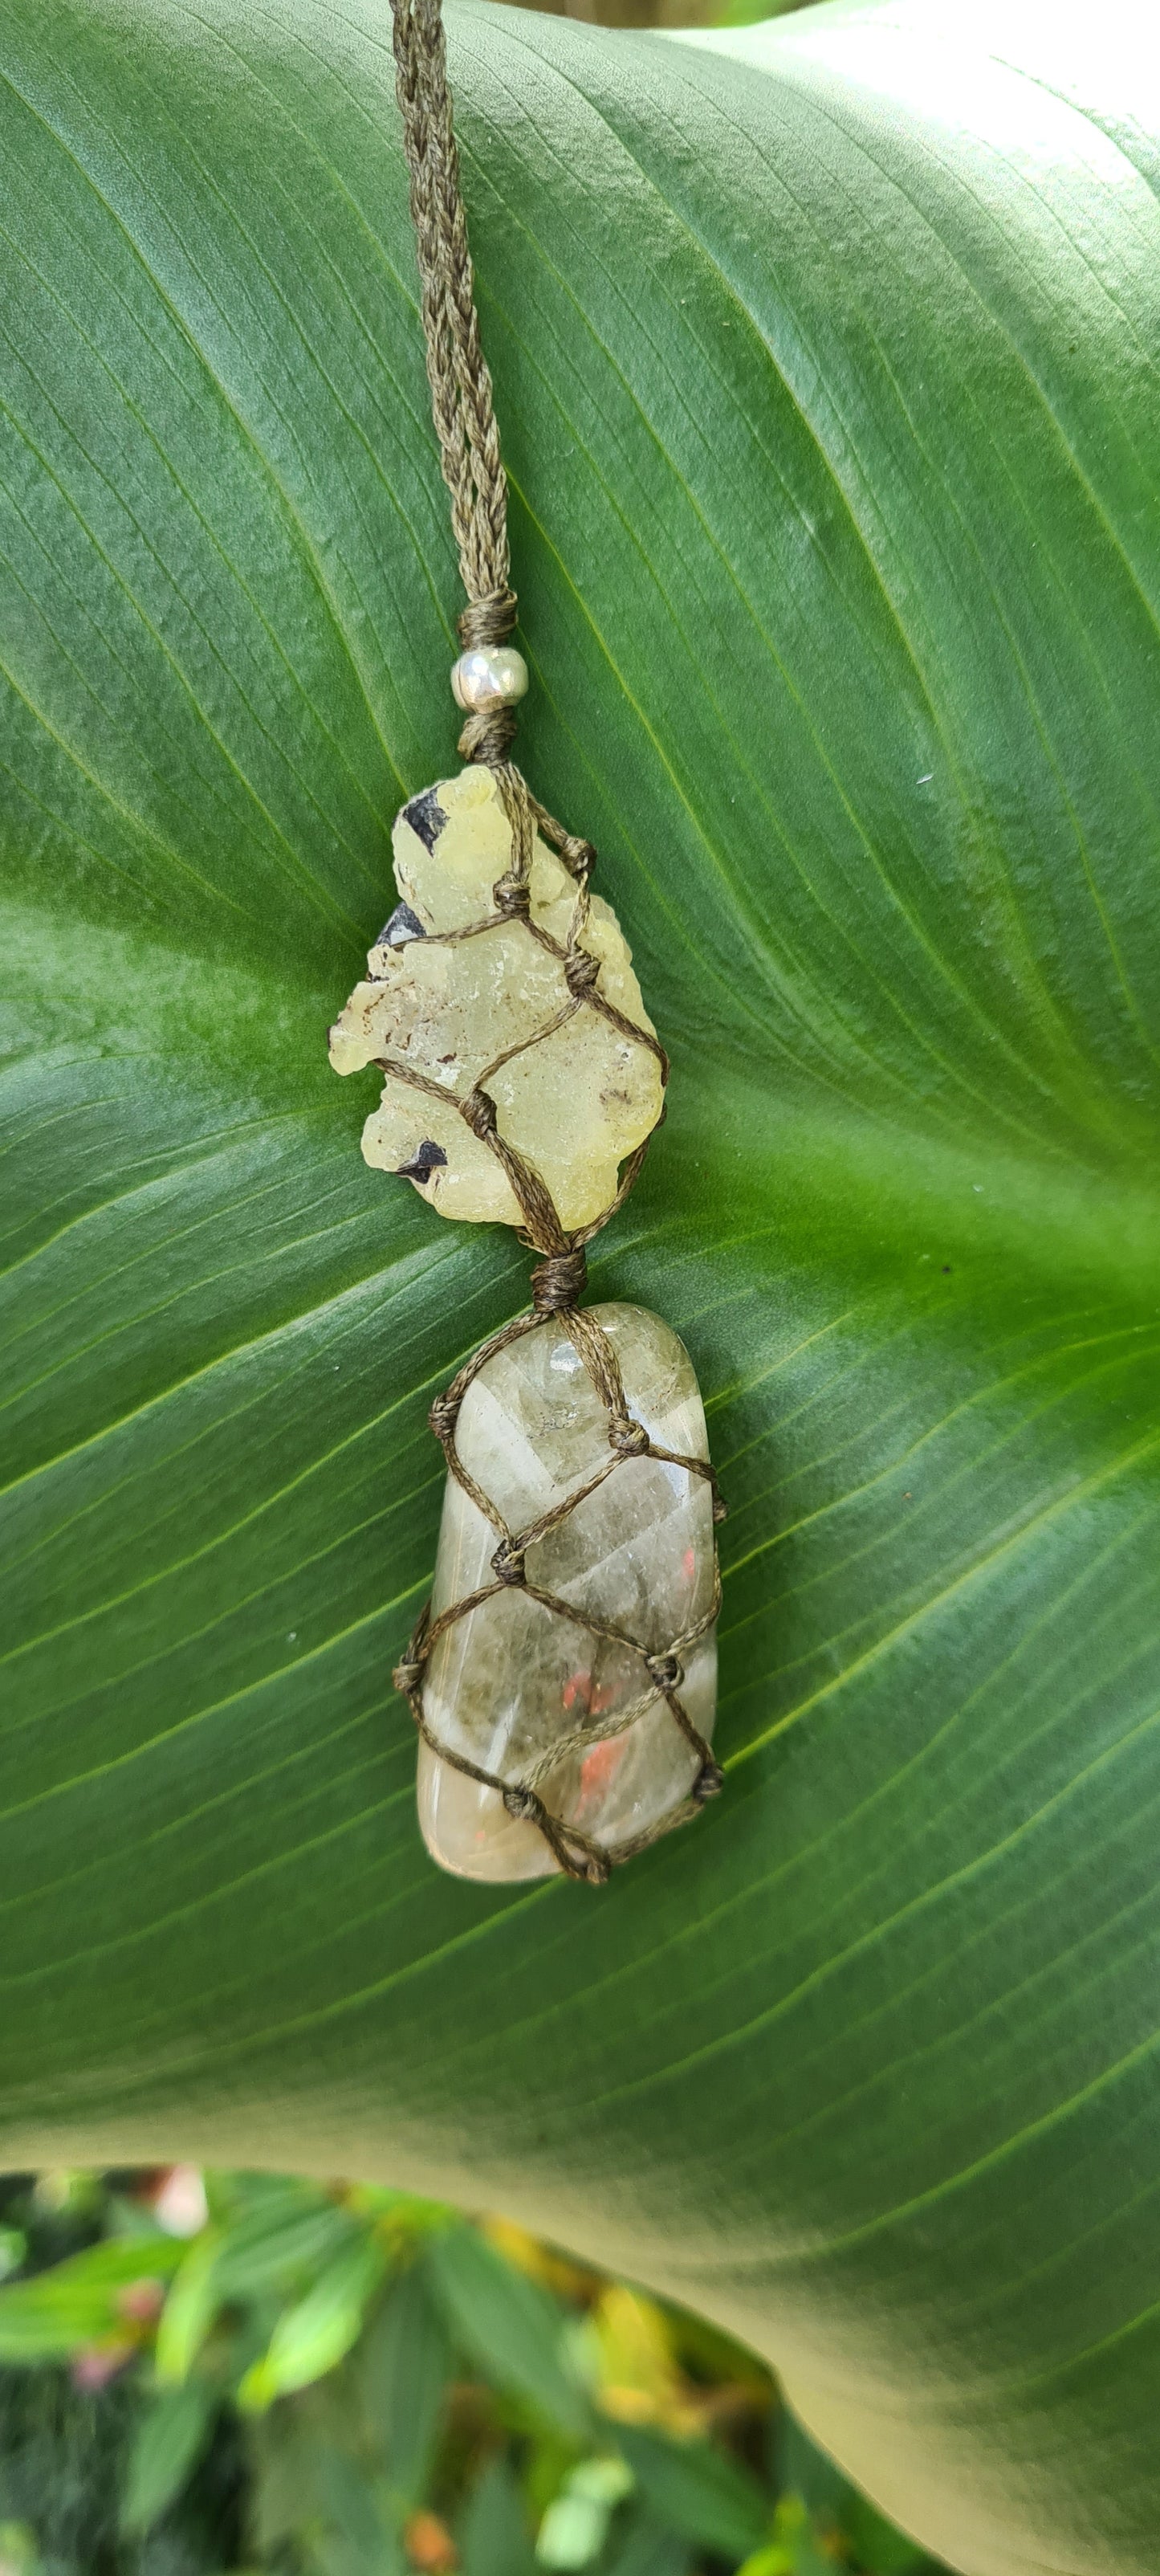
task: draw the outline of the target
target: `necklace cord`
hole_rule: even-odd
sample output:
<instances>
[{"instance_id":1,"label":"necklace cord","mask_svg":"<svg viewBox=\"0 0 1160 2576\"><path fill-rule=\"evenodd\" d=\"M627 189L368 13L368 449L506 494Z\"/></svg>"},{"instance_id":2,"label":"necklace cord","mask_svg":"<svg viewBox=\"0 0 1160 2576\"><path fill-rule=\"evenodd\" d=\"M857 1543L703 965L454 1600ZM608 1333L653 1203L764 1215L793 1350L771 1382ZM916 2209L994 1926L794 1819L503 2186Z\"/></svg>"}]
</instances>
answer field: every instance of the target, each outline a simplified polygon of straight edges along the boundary
<instances>
[{"instance_id":1,"label":"necklace cord","mask_svg":"<svg viewBox=\"0 0 1160 2576\"><path fill-rule=\"evenodd\" d=\"M516 625L517 601L510 584L507 494L490 373L482 348L446 65L445 41L439 0L393 0L393 44L420 284L427 371L444 480L450 493L452 525L468 604L457 621L465 650L503 645ZM502 706L469 716L459 746L465 758L500 766L517 730L513 709Z\"/></svg>"}]
</instances>

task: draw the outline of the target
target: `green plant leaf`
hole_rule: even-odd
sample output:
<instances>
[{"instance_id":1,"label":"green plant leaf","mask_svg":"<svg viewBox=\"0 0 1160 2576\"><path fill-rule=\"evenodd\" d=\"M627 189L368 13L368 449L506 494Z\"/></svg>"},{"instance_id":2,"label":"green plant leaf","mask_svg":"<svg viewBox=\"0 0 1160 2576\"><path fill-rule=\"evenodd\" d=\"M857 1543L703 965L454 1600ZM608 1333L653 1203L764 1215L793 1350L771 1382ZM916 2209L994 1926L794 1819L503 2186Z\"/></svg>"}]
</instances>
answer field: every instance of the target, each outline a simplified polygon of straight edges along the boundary
<instances>
[{"instance_id":1,"label":"green plant leaf","mask_svg":"<svg viewBox=\"0 0 1160 2576\"><path fill-rule=\"evenodd\" d=\"M855 2562L869 2576L923 2576L931 2564L920 2547L910 2543L890 2525L862 2497L850 2495L842 2519L842 2530L854 2554Z\"/></svg>"},{"instance_id":2,"label":"green plant leaf","mask_svg":"<svg viewBox=\"0 0 1160 2576\"><path fill-rule=\"evenodd\" d=\"M520 741L538 793L595 841L673 1064L670 1118L628 1209L595 1249L592 1286L669 1316L697 1359L727 1497L719 1802L598 1895L559 1884L486 1893L438 1878L415 1837L410 1726L387 1678L428 1582L440 1494L426 1405L476 1339L524 1301L527 1265L506 1236L453 1230L358 1159L371 1086L331 1080L323 1034L391 900L387 831L396 802L452 766L453 555L428 413L385 10L365 0L0 0L4 171L0 443L6 917L4 1541L0 2014L8 2164L183 2155L369 2177L514 2214L704 2311L773 2357L809 2430L897 2521L974 2576L1152 2576L1160 2501L1156 2003L1158 1256L1159 102L1144 12L1118 0L1083 21L1070 0L854 3L680 44L466 7L450 29L466 185L511 482L514 560L533 679Z\"/></svg>"},{"instance_id":3,"label":"green plant leaf","mask_svg":"<svg viewBox=\"0 0 1160 2576\"><path fill-rule=\"evenodd\" d=\"M0 2281L19 2269L25 2257L27 2240L23 2230L11 2227L0 2227Z\"/></svg>"},{"instance_id":4,"label":"green plant leaf","mask_svg":"<svg viewBox=\"0 0 1160 2576\"><path fill-rule=\"evenodd\" d=\"M286 2292L300 2280L312 2285L321 2267L362 2247L365 2233L347 2210L310 2186L276 2178L246 2193L240 2208L223 2221L216 2233L214 2268L219 2295L236 2299Z\"/></svg>"},{"instance_id":5,"label":"green plant leaf","mask_svg":"<svg viewBox=\"0 0 1160 2576\"><path fill-rule=\"evenodd\" d=\"M0 2360L17 2363L66 2356L93 2341L125 2328L128 2312L122 2304L126 2293L144 2282L163 2283L173 2272L185 2251L177 2241L153 2234L139 2239L111 2239L80 2252L27 2279L8 2283L0 2291Z\"/></svg>"},{"instance_id":6,"label":"green plant leaf","mask_svg":"<svg viewBox=\"0 0 1160 2576\"><path fill-rule=\"evenodd\" d=\"M832 2523L838 2521L852 2492L837 2465L813 2444L787 2408L781 2410L774 2437L778 2489L801 2500L809 2511Z\"/></svg>"},{"instance_id":7,"label":"green plant leaf","mask_svg":"<svg viewBox=\"0 0 1160 2576\"><path fill-rule=\"evenodd\" d=\"M416 2261L391 2286L381 2310L367 2330L357 2360L358 2390L368 2434L377 2447L387 2446L387 2473L391 2490L407 2507L416 2508L424 2494L444 2401L450 2362L447 2335L428 2288L424 2264Z\"/></svg>"},{"instance_id":8,"label":"green plant leaf","mask_svg":"<svg viewBox=\"0 0 1160 2576\"><path fill-rule=\"evenodd\" d=\"M405 2557L390 2515L385 2512L374 2482L347 2452L330 2445L319 2453L318 2485L325 2529L316 2545L319 2562L329 2576L370 2576L405 2576Z\"/></svg>"},{"instance_id":9,"label":"green plant leaf","mask_svg":"<svg viewBox=\"0 0 1160 2576\"><path fill-rule=\"evenodd\" d=\"M342 2246L324 2265L303 2297L283 2310L274 2329L267 2351L248 2368L237 2391L241 2407L261 2411L281 2393L306 2387L335 2367L357 2340L369 2303L383 2280L386 2258L382 2246L369 2236Z\"/></svg>"},{"instance_id":10,"label":"green plant leaf","mask_svg":"<svg viewBox=\"0 0 1160 2576\"><path fill-rule=\"evenodd\" d=\"M312 2295L320 2271L324 2273L353 2259L357 2270L364 2251L365 2235L348 2211L312 2185L281 2177L228 2180L217 2195L222 2202L213 2220L188 2249L176 2248L178 2271L159 2323L156 2345L156 2369L159 2382L176 2385L185 2379L223 2306L273 2295L291 2298L297 2285Z\"/></svg>"},{"instance_id":11,"label":"green plant leaf","mask_svg":"<svg viewBox=\"0 0 1160 2576\"><path fill-rule=\"evenodd\" d=\"M144 2533L179 2495L203 2447L218 2402L216 2392L205 2382L191 2381L179 2387L163 2389L141 2417L128 2457L121 2511L122 2530L128 2534Z\"/></svg>"},{"instance_id":12,"label":"green plant leaf","mask_svg":"<svg viewBox=\"0 0 1160 2576\"><path fill-rule=\"evenodd\" d=\"M643 2515L636 2514L627 2519L622 2540L614 2548L608 2562L608 2576L689 2576L693 2565L693 2553L687 2541Z\"/></svg>"},{"instance_id":13,"label":"green plant leaf","mask_svg":"<svg viewBox=\"0 0 1160 2576\"><path fill-rule=\"evenodd\" d=\"M463 2576L536 2576L537 2564L518 2488L506 2459L497 2456L488 2463L473 2489L459 2529L459 2550Z\"/></svg>"},{"instance_id":14,"label":"green plant leaf","mask_svg":"<svg viewBox=\"0 0 1160 2576\"><path fill-rule=\"evenodd\" d=\"M177 2386L185 2381L220 2309L223 2296L217 2271L222 2241L220 2228L211 2225L185 2250L158 2322L154 2355L156 2377L161 2385Z\"/></svg>"},{"instance_id":15,"label":"green plant leaf","mask_svg":"<svg viewBox=\"0 0 1160 2576\"><path fill-rule=\"evenodd\" d=\"M524 2398L540 2415L571 2439L584 2441L593 2430L592 2412L583 2388L569 2365L566 2337L567 2318L558 2301L537 2282L518 2270L473 2227L459 2226L436 2238L429 2254L429 2276L452 2332L472 2361L495 2386Z\"/></svg>"},{"instance_id":16,"label":"green plant leaf","mask_svg":"<svg viewBox=\"0 0 1160 2576\"><path fill-rule=\"evenodd\" d=\"M768 2501L761 2487L740 2465L704 2441L677 2442L648 2427L620 2427L621 2446L645 2502L656 2519L676 2533L736 2563L751 2555L769 2535L770 2517Z\"/></svg>"}]
</instances>

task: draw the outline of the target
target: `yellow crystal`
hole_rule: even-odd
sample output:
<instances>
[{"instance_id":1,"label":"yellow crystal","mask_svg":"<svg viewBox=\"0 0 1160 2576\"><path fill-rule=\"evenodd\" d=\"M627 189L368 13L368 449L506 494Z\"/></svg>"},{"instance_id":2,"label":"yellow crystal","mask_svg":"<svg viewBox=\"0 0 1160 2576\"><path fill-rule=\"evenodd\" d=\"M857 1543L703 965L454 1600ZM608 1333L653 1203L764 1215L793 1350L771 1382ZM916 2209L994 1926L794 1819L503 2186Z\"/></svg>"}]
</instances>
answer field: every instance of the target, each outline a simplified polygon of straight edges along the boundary
<instances>
[{"instance_id":1,"label":"yellow crystal","mask_svg":"<svg viewBox=\"0 0 1160 2576\"><path fill-rule=\"evenodd\" d=\"M511 833L494 774L472 766L411 800L396 819L392 841L400 906L368 955L368 969L330 1033L331 1062L342 1075L389 1056L437 1084L447 1098L428 1095L388 1072L381 1102L363 1127L362 1150L368 1164L405 1175L445 1217L522 1223L521 1209L501 1163L454 1106L484 1075L500 1133L545 1181L565 1229L596 1219L615 1195L620 1164L656 1125L662 1105L661 1067L652 1047L619 1031L596 1009L585 1003L547 1037L536 1037L571 1002L563 965L519 920L500 921L471 939L447 940L435 935L465 928L495 912L494 886L511 865ZM621 1014L652 1034L627 946L611 906L593 896L582 944L599 962L598 990ZM561 862L537 833L530 874L530 920L565 946L577 889ZM522 1050L492 1073L494 1059L513 1047Z\"/></svg>"}]
</instances>

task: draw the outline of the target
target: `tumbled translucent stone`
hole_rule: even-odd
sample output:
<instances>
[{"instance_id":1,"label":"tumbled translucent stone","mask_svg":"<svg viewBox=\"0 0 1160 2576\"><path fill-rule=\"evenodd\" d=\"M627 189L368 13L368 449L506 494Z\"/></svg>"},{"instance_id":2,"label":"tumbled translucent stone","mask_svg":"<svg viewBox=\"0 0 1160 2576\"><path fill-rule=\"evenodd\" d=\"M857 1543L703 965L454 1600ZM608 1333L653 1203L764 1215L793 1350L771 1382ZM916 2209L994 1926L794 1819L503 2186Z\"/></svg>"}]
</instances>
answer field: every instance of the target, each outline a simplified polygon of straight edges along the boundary
<instances>
[{"instance_id":1,"label":"tumbled translucent stone","mask_svg":"<svg viewBox=\"0 0 1160 2576\"><path fill-rule=\"evenodd\" d=\"M511 1586L451 1625L437 1641L425 1670L424 1705L428 1724L439 1739L511 1784L521 1783L551 1744L582 1726L587 1739L537 1784L550 1810L613 1849L671 1813L687 1796L699 1762L662 1698L618 1738L601 1727L651 1686L640 1657L545 1608ZM527 1550L527 1580L625 1631L651 1652L663 1652L706 1611L712 1599L715 1558L711 1487L686 1470L646 1456L626 1459L560 1525ZM459 1455L516 1533L584 1482L609 1457L606 1411L562 1326L553 1319L486 1362L464 1399L457 1428ZM427 1847L446 1870L475 1879L510 1880L546 1875L558 1865L535 1824L508 1816L499 1791L481 1787L419 1742L418 1813ZM633 1306L603 1305L587 1310L610 1330L619 1359L630 1412L659 1444L687 1455L708 1457L704 1412L691 1360L677 1336L654 1315ZM497 1533L453 1477L448 1477L432 1602L434 1615L491 1580ZM708 1741L715 1714L716 1648L712 1631L688 1650L680 1696L694 1724Z\"/></svg>"},{"instance_id":2,"label":"tumbled translucent stone","mask_svg":"<svg viewBox=\"0 0 1160 2576\"><path fill-rule=\"evenodd\" d=\"M515 921L500 922L477 937L445 944L429 934L465 927L495 911L493 887L511 865L511 834L494 775L485 767L473 766L412 800L395 821L393 841L400 905L368 956L368 972L330 1032L331 1062L344 1075L382 1056L396 1056L441 1086L446 1103L387 1075L380 1106L366 1121L361 1147L368 1163L406 1176L444 1216L520 1224L521 1210L501 1164L454 1108L497 1055L534 1037L571 1000L562 964ZM597 1217L614 1197L620 1164L655 1126L663 1103L660 1067L652 1048L621 1033L587 1005L551 1035L519 1053L486 1080L501 1132L545 1180L565 1228L575 1228ZM583 943L600 962L599 991L625 1016L652 1033L622 932L609 905L593 896ZM565 944L576 887L555 855L537 834L530 876L531 918Z\"/></svg>"}]
</instances>

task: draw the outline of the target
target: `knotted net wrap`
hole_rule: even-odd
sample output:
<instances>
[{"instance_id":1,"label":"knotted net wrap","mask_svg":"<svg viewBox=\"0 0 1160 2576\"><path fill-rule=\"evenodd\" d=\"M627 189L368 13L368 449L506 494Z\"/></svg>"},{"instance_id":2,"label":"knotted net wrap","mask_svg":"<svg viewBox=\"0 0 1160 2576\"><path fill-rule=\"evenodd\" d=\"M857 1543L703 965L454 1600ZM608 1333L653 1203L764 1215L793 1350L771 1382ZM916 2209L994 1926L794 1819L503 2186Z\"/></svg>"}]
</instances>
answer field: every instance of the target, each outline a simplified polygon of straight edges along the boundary
<instances>
[{"instance_id":1,"label":"knotted net wrap","mask_svg":"<svg viewBox=\"0 0 1160 2576\"><path fill-rule=\"evenodd\" d=\"M536 804L518 771L506 761L496 774L512 831L512 864L493 889L495 909L477 922L427 939L461 940L513 922L561 960L570 995L566 1004L526 1040L491 1061L455 1105L471 1130L499 1159L525 1219L521 1238L542 1257L532 1274L532 1310L510 1321L480 1347L431 1406L430 1421L451 1473L497 1534L492 1582L461 1597L433 1619L427 1604L394 1676L425 1742L440 1759L501 1796L510 1815L534 1822L567 1874L601 1883L612 1868L688 1817L721 1786L721 1772L680 1698L684 1659L718 1616L721 1586L715 1562L711 1602L697 1623L654 1652L621 1627L602 1621L528 1581L525 1554L629 1459L648 1455L711 1483L715 1521L724 1516L710 1462L659 1446L629 1411L615 1345L597 1318L578 1306L586 1275L585 1247L622 1204L643 1163L648 1137L627 1160L615 1197L595 1220L570 1232L563 1227L546 1182L500 1131L486 1082L512 1055L539 1044L577 1010L598 1009L625 1035L656 1053L666 1077L665 1053L654 1037L607 1002L598 989L599 961L583 945L594 851L565 832ZM516 1782L483 1768L447 1744L429 1725L424 1706L425 1669L433 1647L449 1626L509 1587L518 1585L551 1614L625 1649L641 1663L641 1692L609 1723L567 1728ZM609 1458L568 1496L522 1528L513 1528L461 1459L455 1435L459 1412L468 1388L493 1355L555 1320L576 1349L606 1414ZM610 1850L550 1809L539 1792L550 1772L572 1749L619 1736L662 1700L699 1763L688 1799L648 1830ZM562 944L529 918L529 880L535 826L557 849L577 888L566 939ZM382 1072L448 1102L447 1090L392 1055L375 1059Z\"/></svg>"},{"instance_id":2,"label":"knotted net wrap","mask_svg":"<svg viewBox=\"0 0 1160 2576\"><path fill-rule=\"evenodd\" d=\"M502 1134L487 1083L512 1057L539 1043L581 1010L598 1011L626 1037L654 1051L666 1082L668 1062L656 1036L625 1016L599 991L600 962L584 944L594 850L562 827L538 804L509 755L517 724L509 704L470 714L459 738L460 755L492 770L511 831L511 863L492 889L495 910L473 923L428 938L477 938L501 924L516 924L562 963L569 999L533 1035L491 1060L455 1104L470 1130L500 1162L524 1218L520 1238L541 1257L532 1277L533 1307L484 1342L431 1408L430 1423L456 1480L497 1533L492 1582L451 1604L433 1619L427 1605L394 1676L424 1741L439 1759L501 1796L510 1815L535 1822L564 1872L593 1883L695 1812L722 1784L722 1774L682 1702L683 1658L716 1621L721 1595L715 1548L711 1602L698 1622L658 1652L528 1582L525 1553L631 1458L648 1455L710 1482L715 1523L725 1516L710 1463L659 1447L629 1411L615 1346L597 1319L578 1306L586 1275L585 1246L621 1207L643 1164L648 1136L627 1156L614 1197L595 1220L567 1232L542 1176ZM468 604L457 622L465 649L500 645L513 632L517 602L511 589L506 497L490 375L482 353L451 109L439 0L392 0L397 86L407 155L432 408ZM424 1715L424 1679L433 1646L451 1624L511 1586L521 1586L551 1614L624 1648L641 1662L641 1691L609 1724L566 1729L514 1783L477 1765L439 1739ZM556 1319L578 1353L607 1416L609 1457L581 1486L537 1520L514 1530L464 1464L456 1444L456 1425L466 1390L494 1354ZM611 1850L550 1810L539 1790L568 1751L623 1734L661 1701L698 1762L689 1796L650 1828ZM563 944L530 917L530 873L536 827L559 855L577 889ZM448 1104L448 1090L393 1056L375 1059L385 1073Z\"/></svg>"}]
</instances>

